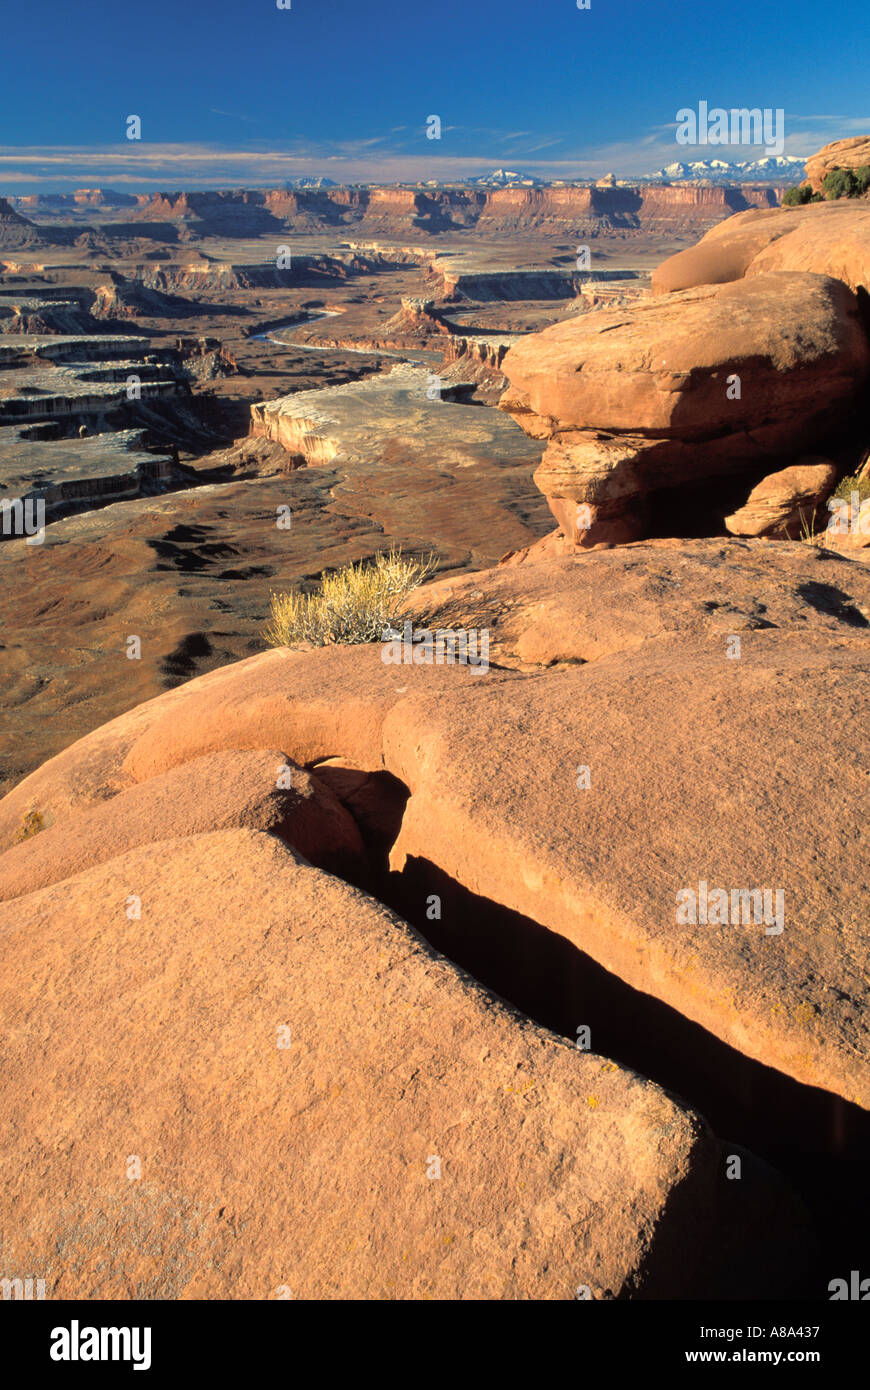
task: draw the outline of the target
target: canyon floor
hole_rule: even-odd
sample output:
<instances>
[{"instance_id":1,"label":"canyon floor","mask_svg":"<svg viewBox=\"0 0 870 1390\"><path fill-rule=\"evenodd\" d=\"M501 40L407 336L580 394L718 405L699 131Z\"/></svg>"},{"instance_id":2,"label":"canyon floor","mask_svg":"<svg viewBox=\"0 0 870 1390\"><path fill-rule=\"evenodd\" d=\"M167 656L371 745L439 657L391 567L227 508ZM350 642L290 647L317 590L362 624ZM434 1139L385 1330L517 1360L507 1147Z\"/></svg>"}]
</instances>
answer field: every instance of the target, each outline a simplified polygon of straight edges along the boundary
<instances>
[{"instance_id":1,"label":"canyon floor","mask_svg":"<svg viewBox=\"0 0 870 1390\"><path fill-rule=\"evenodd\" d=\"M500 344L588 309L596 294L638 293L661 257L693 240L686 234L596 243L595 266L637 277L611 284L583 271L576 278L593 283L584 297L560 280L573 247L549 236L496 241L442 238L417 249L386 240L353 252L339 236L293 237L291 267L277 270L275 238L196 238L192 246L155 244L143 264L141 243L114 260L64 247L39 247L38 260L10 251L0 282L0 375L0 497L18 497L33 485L68 482L44 546L0 545L6 719L0 745L0 789L7 788L74 737L178 681L258 649L272 589L314 580L323 571L395 545L434 553L439 570L479 568L544 536L553 526L545 500L530 479L540 452L507 417L490 408L499 393L474 357L477 338ZM366 423L365 454L298 470L286 450L248 439L252 404L375 378L384 380L375 396L345 397L345 437ZM471 267L480 293L497 295L505 271L514 272L513 297L443 303L453 333L429 323L391 326L405 298L443 301L443 282L432 263ZM152 457L166 462L175 450L174 477L148 483L135 469ZM469 339L469 355L442 366L447 341ZM127 635L142 637L141 661L125 659ZM290 532L274 525L279 505L292 508ZM428 373L445 379L436 401L427 400ZM142 399L126 399L129 376L142 379ZM418 367L417 378L388 375L404 362ZM165 394L151 395L150 372Z\"/></svg>"},{"instance_id":2,"label":"canyon floor","mask_svg":"<svg viewBox=\"0 0 870 1390\"><path fill-rule=\"evenodd\" d=\"M11 1144L1 1267L50 1279L53 1297L309 1297L510 1298L827 1298L828 1282L867 1258L866 774L848 750L866 715L870 620L869 552L808 544L799 529L867 450L866 420L853 392L868 372L864 223L851 216L842 263L806 265L825 206L775 226L780 265L754 267L760 219L789 217L768 191L744 207L674 201L674 216L504 227L279 224L254 234L260 212L203 226L173 205L0 219L0 498L44 505L44 530L0 538L0 932L12 945L2 988L8 1038L0 1096ZM266 650L270 597L393 547L430 559L433 573L407 608L417 624L488 632L492 669L385 664L378 646ZM788 925L674 923L674 895L700 883L785 887ZM693 412L697 381L710 419L737 364L745 402L705 430ZM141 1157L144 1182L129 1183L119 1154Z\"/></svg>"}]
</instances>

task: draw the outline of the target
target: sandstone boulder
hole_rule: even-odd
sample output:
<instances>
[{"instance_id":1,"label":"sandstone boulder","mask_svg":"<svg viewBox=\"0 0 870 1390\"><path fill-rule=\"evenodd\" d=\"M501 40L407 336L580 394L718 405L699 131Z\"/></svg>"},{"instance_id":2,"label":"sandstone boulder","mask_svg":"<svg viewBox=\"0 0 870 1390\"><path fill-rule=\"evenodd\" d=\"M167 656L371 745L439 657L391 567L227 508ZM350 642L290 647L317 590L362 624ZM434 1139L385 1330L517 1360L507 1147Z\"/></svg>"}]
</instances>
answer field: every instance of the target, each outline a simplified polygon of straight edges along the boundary
<instances>
[{"instance_id":1,"label":"sandstone boulder","mask_svg":"<svg viewBox=\"0 0 870 1390\"><path fill-rule=\"evenodd\" d=\"M0 855L0 901L17 897L105 862L135 848L180 836L241 827L273 833L319 867L354 879L362 873L362 842L354 820L319 779L290 764L280 751L229 751L208 753L114 796L38 832Z\"/></svg>"},{"instance_id":2,"label":"sandstone boulder","mask_svg":"<svg viewBox=\"0 0 870 1390\"><path fill-rule=\"evenodd\" d=\"M835 141L825 146L806 161L805 169L808 180L814 191L821 192L826 173L836 168L855 169L864 166L870 166L870 136L858 136Z\"/></svg>"},{"instance_id":3,"label":"sandstone boulder","mask_svg":"<svg viewBox=\"0 0 870 1390\"><path fill-rule=\"evenodd\" d=\"M0 848L16 843L28 816L35 812L46 825L203 755L228 750L282 749L295 764L309 765L338 756L367 771L382 770L381 729L388 709L409 692L429 685L478 679L462 666L395 666L382 663L380 646L322 648L305 652L276 649L208 673L142 704L74 743L23 780L0 801Z\"/></svg>"},{"instance_id":4,"label":"sandstone boulder","mask_svg":"<svg viewBox=\"0 0 870 1390\"><path fill-rule=\"evenodd\" d=\"M491 659L501 667L533 670L553 665L596 661L670 635L705 640L764 629L785 629L799 635L826 633L832 637L870 621L870 574L827 551L800 543L728 538L636 542L608 550L579 551L570 556L533 553L485 571L430 582L410 598L409 610L421 622L488 631Z\"/></svg>"},{"instance_id":5,"label":"sandstone boulder","mask_svg":"<svg viewBox=\"0 0 870 1390\"><path fill-rule=\"evenodd\" d=\"M531 436L549 440L535 479L567 537L579 546L621 543L647 534L652 506L680 533L672 513L696 499L714 510L718 487L723 507L741 478L751 483L826 433L860 392L870 366L870 350L855 295L840 281L819 275L774 273L728 284L701 287L637 303L623 310L594 312L524 338L508 352L502 368L512 384L500 403Z\"/></svg>"},{"instance_id":6,"label":"sandstone boulder","mask_svg":"<svg viewBox=\"0 0 870 1390\"><path fill-rule=\"evenodd\" d=\"M384 728L386 762L412 791L391 861L398 870L410 859L432 863L469 889L560 934L635 988L652 993L742 1052L799 1080L870 1108L870 1040L863 1002L867 986L865 813L866 772L847 749L854 724L842 712L865 710L870 664L870 624L857 612L842 622L842 636L785 630L742 631L737 650L726 634L702 640L666 636L632 651L494 686L484 683L467 698L417 699L391 711ZM707 889L724 893L708 920L700 909ZM820 586L814 601L829 604L837 593ZM698 906L695 920L685 916L692 892ZM836 796L820 797L819 787L836 787Z\"/></svg>"},{"instance_id":7,"label":"sandstone boulder","mask_svg":"<svg viewBox=\"0 0 870 1390\"><path fill-rule=\"evenodd\" d=\"M2 1167L0 1261L6 1277L44 1278L51 1299L572 1299L578 1296L699 1297L711 1289L711 1265L731 1292L768 1294L787 1285L799 1213L763 1168L727 1182L725 1155L701 1120L656 1086L511 1014L368 897L304 864L274 837L236 829L141 848L0 908L0 996L5 1038L0 1097ZM142 898L141 920L127 920L121 901L131 887Z\"/></svg>"},{"instance_id":8,"label":"sandstone boulder","mask_svg":"<svg viewBox=\"0 0 870 1390\"><path fill-rule=\"evenodd\" d=\"M870 205L865 201L840 200L811 206L746 211L727 219L705 234L697 244L668 258L653 273L651 283L653 295L683 290L701 285L723 283L776 271L804 272L831 276L841 280L853 290L870 290Z\"/></svg>"},{"instance_id":9,"label":"sandstone boulder","mask_svg":"<svg viewBox=\"0 0 870 1390\"><path fill-rule=\"evenodd\" d=\"M334 790L383 839L396 807L379 823L378 791L369 774L390 774L411 791L392 862L422 857L464 887L557 933L631 985L656 996L743 1053L804 1082L868 1105L867 1040L859 1006L866 964L862 904L867 888L861 848L865 793L862 770L851 754L849 708L860 721L870 663L870 605L864 567L799 543L729 541L640 546L552 561L552 578L532 564L504 567L479 578L477 590L431 599L446 618L451 601L506 615L504 649L517 670L384 666L379 646L265 654L191 682L75 745L0 802L0 824L13 828L31 806L51 812L76 842L75 819L92 798L109 814L101 788L147 784L223 748L276 749L334 779ZM785 930L769 935L761 924L690 926L675 917L675 894L702 882L739 893L785 893ZM577 789L579 765L590 767L593 791ZM819 799L818 786L837 785L837 800Z\"/></svg>"},{"instance_id":10,"label":"sandstone boulder","mask_svg":"<svg viewBox=\"0 0 870 1390\"><path fill-rule=\"evenodd\" d=\"M837 481L838 471L834 464L824 459L802 459L797 464L770 474L754 487L744 505L736 512L725 518L725 526L731 534L739 536L768 536L796 539L803 533L812 529Z\"/></svg>"}]
</instances>

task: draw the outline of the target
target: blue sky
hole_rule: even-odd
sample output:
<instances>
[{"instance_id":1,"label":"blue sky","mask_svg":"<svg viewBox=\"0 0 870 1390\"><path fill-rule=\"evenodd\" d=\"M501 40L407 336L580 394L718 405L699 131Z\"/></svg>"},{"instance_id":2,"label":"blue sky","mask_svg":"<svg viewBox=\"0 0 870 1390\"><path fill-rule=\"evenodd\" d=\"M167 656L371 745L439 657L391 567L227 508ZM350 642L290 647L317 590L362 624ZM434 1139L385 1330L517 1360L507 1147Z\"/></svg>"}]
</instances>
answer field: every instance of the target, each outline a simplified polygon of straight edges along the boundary
<instances>
[{"instance_id":1,"label":"blue sky","mask_svg":"<svg viewBox=\"0 0 870 1390\"><path fill-rule=\"evenodd\" d=\"M687 149L674 143L676 112L696 105L784 108L787 153L806 155L831 139L870 132L867 59L870 30L867 1L735 0L720 4L683 0L592 0L588 12L571 0L299 0L283 11L271 0L154 0L141 6L118 0L45 0L8 6L2 22L3 78L0 88L0 193L101 182L136 189L265 183L305 173L323 173L339 181L462 177L501 165L554 177L644 173L686 156L752 158L763 150ZM131 113L142 117L142 141L127 141L125 121ZM441 140L426 140L425 119L435 113L442 119Z\"/></svg>"}]
</instances>

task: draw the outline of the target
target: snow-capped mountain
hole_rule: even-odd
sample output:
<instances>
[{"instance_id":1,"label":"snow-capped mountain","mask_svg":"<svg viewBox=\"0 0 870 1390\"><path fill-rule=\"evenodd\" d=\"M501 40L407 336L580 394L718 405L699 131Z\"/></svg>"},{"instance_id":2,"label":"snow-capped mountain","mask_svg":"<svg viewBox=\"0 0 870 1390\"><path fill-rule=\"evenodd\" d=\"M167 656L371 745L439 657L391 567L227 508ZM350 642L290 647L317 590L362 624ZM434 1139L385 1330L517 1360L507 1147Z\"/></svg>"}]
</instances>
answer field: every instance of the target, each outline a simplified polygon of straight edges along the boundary
<instances>
[{"instance_id":1,"label":"snow-capped mountain","mask_svg":"<svg viewBox=\"0 0 870 1390\"><path fill-rule=\"evenodd\" d=\"M465 185L479 187L538 186L543 181L528 174L499 168L486 175L470 178L463 181Z\"/></svg>"},{"instance_id":2,"label":"snow-capped mountain","mask_svg":"<svg viewBox=\"0 0 870 1390\"><path fill-rule=\"evenodd\" d=\"M674 162L650 175L649 180L666 182L695 180L719 183L770 181L797 183L805 178L804 159L792 156L765 156L755 160L734 162L717 159L688 162Z\"/></svg>"},{"instance_id":3,"label":"snow-capped mountain","mask_svg":"<svg viewBox=\"0 0 870 1390\"><path fill-rule=\"evenodd\" d=\"M319 177L304 176L285 181L285 188L289 190L302 189L316 189L333 188L338 186L334 181L327 177Z\"/></svg>"}]
</instances>

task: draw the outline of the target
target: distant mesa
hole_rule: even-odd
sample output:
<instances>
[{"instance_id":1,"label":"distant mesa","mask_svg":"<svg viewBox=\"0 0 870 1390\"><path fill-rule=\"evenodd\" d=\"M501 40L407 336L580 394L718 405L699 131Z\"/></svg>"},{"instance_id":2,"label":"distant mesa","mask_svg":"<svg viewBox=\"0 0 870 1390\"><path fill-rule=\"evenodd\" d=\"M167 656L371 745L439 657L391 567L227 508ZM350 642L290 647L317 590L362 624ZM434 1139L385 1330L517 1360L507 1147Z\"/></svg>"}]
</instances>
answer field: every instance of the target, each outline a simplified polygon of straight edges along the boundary
<instances>
[{"instance_id":1,"label":"distant mesa","mask_svg":"<svg viewBox=\"0 0 870 1390\"><path fill-rule=\"evenodd\" d=\"M24 216L19 213L9 201L0 197L0 249L20 248L43 244L46 239L42 234L40 229Z\"/></svg>"},{"instance_id":2,"label":"distant mesa","mask_svg":"<svg viewBox=\"0 0 870 1390\"><path fill-rule=\"evenodd\" d=\"M322 176L300 176L277 187L158 191L127 194L104 188L83 188L67 194L42 193L9 198L0 214L0 249L12 249L41 244L76 246L87 255L108 255L118 238L144 243L135 253L145 257L148 241L185 242L197 237L249 238L349 228L371 237L413 238L462 231L477 231L498 235L528 232L581 237L681 229L700 233L725 217L752 207L776 207L778 198L774 182L793 181L792 175L769 170L765 187L761 160L757 162L754 176L726 178L723 163L715 178L703 178L700 166L668 165L666 180L620 179L610 172L598 179L544 181L524 172L501 168L464 181L447 184L436 180L404 185L340 185ZM94 225L103 211L111 213L105 225Z\"/></svg>"},{"instance_id":3,"label":"distant mesa","mask_svg":"<svg viewBox=\"0 0 870 1390\"><path fill-rule=\"evenodd\" d=\"M68 199L77 207L84 208L100 207L111 208L125 208L135 206L137 201L135 195L121 192L113 189L97 187L76 189L71 195L56 195L64 199L65 205Z\"/></svg>"},{"instance_id":4,"label":"distant mesa","mask_svg":"<svg viewBox=\"0 0 870 1390\"><path fill-rule=\"evenodd\" d=\"M40 193L15 196L9 201L22 214L42 212L48 214L92 208L128 208L137 206L137 196L106 188L78 188L71 193Z\"/></svg>"},{"instance_id":5,"label":"distant mesa","mask_svg":"<svg viewBox=\"0 0 870 1390\"><path fill-rule=\"evenodd\" d=\"M31 225L26 218L19 214L8 200L0 198L0 224L5 224L23 226L27 226Z\"/></svg>"},{"instance_id":6,"label":"distant mesa","mask_svg":"<svg viewBox=\"0 0 870 1390\"><path fill-rule=\"evenodd\" d=\"M527 230L542 234L594 236L617 228L620 232L670 229L676 225L700 232L733 212L778 204L773 187L672 187L607 179L600 183L546 185L526 178L512 184L510 172L496 171L501 180L486 184L363 186L311 187L160 192L140 195L131 219L137 222L184 223L193 235L239 237L288 232L313 232L344 227L375 237L419 237L459 231L479 231L496 235Z\"/></svg>"}]
</instances>

